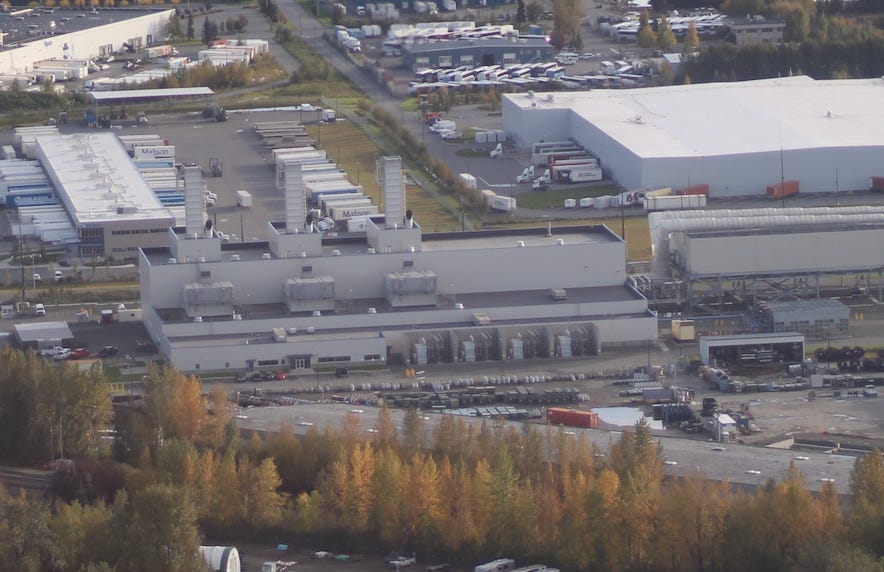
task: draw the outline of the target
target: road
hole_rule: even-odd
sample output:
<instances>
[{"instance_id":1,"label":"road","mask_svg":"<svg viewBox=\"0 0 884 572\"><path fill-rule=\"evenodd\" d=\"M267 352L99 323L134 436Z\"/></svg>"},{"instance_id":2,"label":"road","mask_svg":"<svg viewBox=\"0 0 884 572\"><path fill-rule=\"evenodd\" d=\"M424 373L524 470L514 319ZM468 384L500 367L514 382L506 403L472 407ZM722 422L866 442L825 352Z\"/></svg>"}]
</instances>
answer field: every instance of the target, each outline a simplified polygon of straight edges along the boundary
<instances>
[{"instance_id":1,"label":"road","mask_svg":"<svg viewBox=\"0 0 884 572\"><path fill-rule=\"evenodd\" d=\"M656 435L668 463L666 467L667 474L678 476L686 476L698 473L715 480L727 480L735 485L751 487L762 485L769 479L779 480L785 476L790 463L794 462L806 477L808 489L819 492L825 482L819 479L831 479L840 492L846 492L855 458L851 456L818 452L794 451L786 449L761 447L728 443L718 447L719 443ZM378 409L370 406L338 404L318 404L244 409L237 420L240 428L264 431L277 431L284 423L293 426L295 433L303 434L312 429L322 431L326 426L338 427L342 417L352 412L360 419L364 433L369 437L377 419ZM617 441L620 432L614 431L568 428L572 438L586 438L602 455L606 454L611 443ZM441 417L433 412L424 415L425 432L429 436ZM404 418L403 410L392 410L392 417L397 426L401 426ZM475 426L484 422L481 418L462 417L465 422ZM521 422L509 421L505 424L521 429Z\"/></svg>"}]
</instances>

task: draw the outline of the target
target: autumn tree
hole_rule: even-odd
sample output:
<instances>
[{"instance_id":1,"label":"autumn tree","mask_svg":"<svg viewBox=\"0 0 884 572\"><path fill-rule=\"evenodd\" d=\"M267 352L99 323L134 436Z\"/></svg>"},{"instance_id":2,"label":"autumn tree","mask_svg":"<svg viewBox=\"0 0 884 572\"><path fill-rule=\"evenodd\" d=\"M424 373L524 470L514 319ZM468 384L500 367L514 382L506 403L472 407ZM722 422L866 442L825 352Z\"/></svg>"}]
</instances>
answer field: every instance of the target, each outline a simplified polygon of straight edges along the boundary
<instances>
[{"instance_id":1,"label":"autumn tree","mask_svg":"<svg viewBox=\"0 0 884 572\"><path fill-rule=\"evenodd\" d=\"M695 22L693 20L688 23L688 29L683 41L683 52L687 54L692 53L699 47L700 41Z\"/></svg>"},{"instance_id":2,"label":"autumn tree","mask_svg":"<svg viewBox=\"0 0 884 572\"><path fill-rule=\"evenodd\" d=\"M0 484L0 559L3 569L18 572L41 572L59 569L64 564L56 536L49 526L49 512L47 507L40 501L28 497L22 488L17 495L10 495Z\"/></svg>"},{"instance_id":3,"label":"autumn tree","mask_svg":"<svg viewBox=\"0 0 884 572\"><path fill-rule=\"evenodd\" d=\"M194 508L184 491L171 485L161 484L152 484L132 497L129 509L130 520L126 530L126 544L125 565L131 570L162 570L166 572L190 572L197 569L200 558L198 554L198 535Z\"/></svg>"},{"instance_id":4,"label":"autumn tree","mask_svg":"<svg viewBox=\"0 0 884 572\"><path fill-rule=\"evenodd\" d=\"M667 18L661 18L661 19L658 25L657 36L657 42L659 47L663 50L668 50L674 46L677 42L677 40L672 30Z\"/></svg>"},{"instance_id":5,"label":"autumn tree","mask_svg":"<svg viewBox=\"0 0 884 572\"><path fill-rule=\"evenodd\" d=\"M640 15L639 24L639 29L637 39L639 46L643 48L650 48L657 45L657 34L651 26L650 23L647 11L643 10Z\"/></svg>"},{"instance_id":6,"label":"autumn tree","mask_svg":"<svg viewBox=\"0 0 884 572\"><path fill-rule=\"evenodd\" d=\"M876 448L866 455L857 459L851 472L850 491L854 497L854 507L852 516L850 520L850 527L853 537L858 539L862 544L875 554L880 556L884 555L884 458L880 449Z\"/></svg>"}]
</instances>

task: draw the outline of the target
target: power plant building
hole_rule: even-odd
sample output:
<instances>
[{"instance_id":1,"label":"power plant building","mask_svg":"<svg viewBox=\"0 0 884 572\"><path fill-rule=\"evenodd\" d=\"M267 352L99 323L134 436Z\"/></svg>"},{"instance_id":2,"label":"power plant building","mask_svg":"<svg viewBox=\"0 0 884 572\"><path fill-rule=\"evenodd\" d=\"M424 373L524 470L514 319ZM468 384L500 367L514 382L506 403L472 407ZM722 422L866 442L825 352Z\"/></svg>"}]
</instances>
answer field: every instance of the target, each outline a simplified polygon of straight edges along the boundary
<instances>
[{"instance_id":1,"label":"power plant building","mask_svg":"<svg viewBox=\"0 0 884 572\"><path fill-rule=\"evenodd\" d=\"M572 139L599 157L607 177L632 190L668 187L677 189L708 183L711 196L764 195L768 187L787 181L797 181L802 193L870 189L870 177L884 175L884 116L877 105L884 90L884 79L816 80L801 76L753 81L561 93L516 93L503 95L503 124L508 137L520 147L530 147L534 142Z\"/></svg>"},{"instance_id":2,"label":"power plant building","mask_svg":"<svg viewBox=\"0 0 884 572\"><path fill-rule=\"evenodd\" d=\"M593 355L607 347L644 343L656 339L657 319L644 298L626 278L624 242L604 226L424 234L405 208L400 158L391 156L381 161L386 214L367 218L366 231L328 237L314 231L306 215L299 163L286 164L286 222L267 224L268 242L225 244L201 227L201 217L188 211L188 229L167 234L168 246L141 249L140 266L143 319L149 333L164 357L184 371L218 371L385 366L391 359L417 365Z\"/></svg>"}]
</instances>

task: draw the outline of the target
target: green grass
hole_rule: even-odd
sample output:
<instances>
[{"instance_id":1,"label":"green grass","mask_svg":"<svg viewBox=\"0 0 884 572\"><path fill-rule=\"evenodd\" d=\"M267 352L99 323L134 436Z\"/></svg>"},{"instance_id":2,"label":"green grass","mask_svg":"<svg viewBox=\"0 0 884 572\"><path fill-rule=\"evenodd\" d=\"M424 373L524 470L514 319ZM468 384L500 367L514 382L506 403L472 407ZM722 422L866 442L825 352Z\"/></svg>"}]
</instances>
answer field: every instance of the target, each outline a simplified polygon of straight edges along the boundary
<instances>
[{"instance_id":1,"label":"green grass","mask_svg":"<svg viewBox=\"0 0 884 572\"><path fill-rule=\"evenodd\" d=\"M567 199L573 199L577 200L588 197L596 197L604 195L613 195L618 194L622 190L612 183L605 183L600 185L582 186L577 186L558 189L554 189L544 192L532 192L518 195L518 207L537 209L562 208L563 201Z\"/></svg>"}]
</instances>

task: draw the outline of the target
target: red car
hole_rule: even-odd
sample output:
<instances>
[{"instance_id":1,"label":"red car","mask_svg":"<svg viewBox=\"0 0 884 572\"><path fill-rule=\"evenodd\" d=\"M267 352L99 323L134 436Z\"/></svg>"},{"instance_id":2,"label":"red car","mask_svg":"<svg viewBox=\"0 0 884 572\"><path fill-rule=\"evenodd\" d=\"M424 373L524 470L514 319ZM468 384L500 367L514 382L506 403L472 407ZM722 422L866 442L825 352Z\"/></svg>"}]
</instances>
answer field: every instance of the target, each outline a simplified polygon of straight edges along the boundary
<instances>
[{"instance_id":1,"label":"red car","mask_svg":"<svg viewBox=\"0 0 884 572\"><path fill-rule=\"evenodd\" d=\"M285 380L286 378L286 373L283 371L279 371L275 373L275 379L278 380Z\"/></svg>"},{"instance_id":2,"label":"red car","mask_svg":"<svg viewBox=\"0 0 884 572\"><path fill-rule=\"evenodd\" d=\"M88 358L90 356L90 352L84 348L76 348L69 353L68 359L73 360Z\"/></svg>"}]
</instances>

